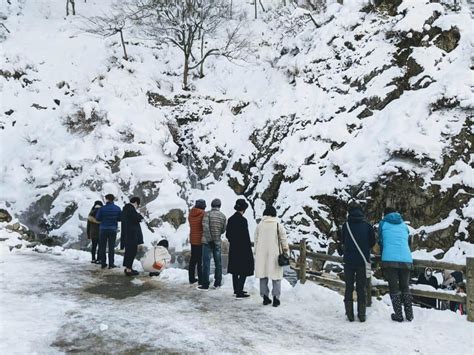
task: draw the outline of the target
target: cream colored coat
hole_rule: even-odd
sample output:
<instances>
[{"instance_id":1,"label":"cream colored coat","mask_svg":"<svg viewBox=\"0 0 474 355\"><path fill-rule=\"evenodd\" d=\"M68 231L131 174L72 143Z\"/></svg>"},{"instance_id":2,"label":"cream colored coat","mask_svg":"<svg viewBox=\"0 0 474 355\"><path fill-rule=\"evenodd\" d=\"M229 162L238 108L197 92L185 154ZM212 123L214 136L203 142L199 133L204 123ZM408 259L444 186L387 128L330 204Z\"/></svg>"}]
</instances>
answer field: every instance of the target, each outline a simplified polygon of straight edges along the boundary
<instances>
[{"instance_id":1,"label":"cream colored coat","mask_svg":"<svg viewBox=\"0 0 474 355\"><path fill-rule=\"evenodd\" d=\"M262 220L257 227L254 235L255 255L255 276L258 278L268 278L272 280L279 280L283 278L283 267L278 266L278 257L280 253L279 244L279 239L281 244L281 250L288 250L288 244L285 231L282 225L276 217L264 216ZM278 235L277 232L277 224L278 226Z\"/></svg>"}]
</instances>

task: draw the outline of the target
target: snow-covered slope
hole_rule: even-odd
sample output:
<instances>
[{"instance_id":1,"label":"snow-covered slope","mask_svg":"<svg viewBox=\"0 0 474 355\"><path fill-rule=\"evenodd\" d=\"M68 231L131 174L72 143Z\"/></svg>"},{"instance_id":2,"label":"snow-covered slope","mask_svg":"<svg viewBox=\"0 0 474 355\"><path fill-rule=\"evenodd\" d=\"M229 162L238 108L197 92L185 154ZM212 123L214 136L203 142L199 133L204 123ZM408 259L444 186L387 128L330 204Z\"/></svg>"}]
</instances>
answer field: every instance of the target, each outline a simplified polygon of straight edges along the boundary
<instances>
[{"instance_id":1,"label":"snow-covered slope","mask_svg":"<svg viewBox=\"0 0 474 355\"><path fill-rule=\"evenodd\" d=\"M293 239L308 237L313 248L326 250L345 215L344 205L351 199L366 203L369 217L375 222L386 205L397 205L414 228L419 248L446 249L455 244L461 255L473 240L473 187L472 118L468 115L473 106L471 61L473 21L466 5L459 9L426 1L404 0L393 15L366 5L364 1L347 1L344 7L329 0L326 11L318 14L290 5L282 7L278 1L267 3L268 11L257 20L252 19L253 7L243 1L235 1L235 11L249 12L245 30L252 47L248 56L232 63L223 58L211 58L205 65L205 78L191 77L191 91L181 90L182 59L178 49L143 39L134 27L125 32L130 60L124 61L118 38L101 39L81 32L81 16L64 16L63 1L13 1L0 7L8 18L4 22L11 33L3 33L0 68L1 102L1 193L4 206L37 232L47 232L73 244L83 238L84 219L93 201L107 193L115 193L122 202L135 193L145 199L148 225L147 242L167 236L178 249L184 246L187 233L185 221L188 206L197 198L221 197L225 213L230 214L236 197L243 194L253 206L248 215L252 229L267 203L275 204ZM77 12L83 16L96 15L110 7L110 1L91 0L86 3L77 2Z\"/></svg>"}]
</instances>

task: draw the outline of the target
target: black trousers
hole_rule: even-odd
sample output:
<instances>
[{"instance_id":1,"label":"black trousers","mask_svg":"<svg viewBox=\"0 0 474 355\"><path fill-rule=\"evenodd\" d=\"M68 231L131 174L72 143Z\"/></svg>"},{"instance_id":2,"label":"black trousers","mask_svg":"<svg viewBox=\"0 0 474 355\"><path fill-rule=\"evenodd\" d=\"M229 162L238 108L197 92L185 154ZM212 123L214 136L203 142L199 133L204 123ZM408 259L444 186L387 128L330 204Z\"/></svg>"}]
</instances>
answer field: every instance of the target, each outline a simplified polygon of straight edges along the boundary
<instances>
[{"instance_id":1,"label":"black trousers","mask_svg":"<svg viewBox=\"0 0 474 355\"><path fill-rule=\"evenodd\" d=\"M232 275L234 294L238 294L243 292L244 285L246 280L247 275L232 274Z\"/></svg>"},{"instance_id":2,"label":"black trousers","mask_svg":"<svg viewBox=\"0 0 474 355\"><path fill-rule=\"evenodd\" d=\"M113 230L109 231L110 230L100 231L99 242L99 249L98 253L100 262L103 266L107 264L106 261L106 246L108 249L108 256L109 266L114 265L114 252L117 232Z\"/></svg>"},{"instance_id":3,"label":"black trousers","mask_svg":"<svg viewBox=\"0 0 474 355\"><path fill-rule=\"evenodd\" d=\"M358 267L354 267L349 265L344 265L345 291L344 302L353 302L354 283L356 284L357 300L358 304L366 304L366 279L367 281L365 266Z\"/></svg>"},{"instance_id":4,"label":"black trousers","mask_svg":"<svg viewBox=\"0 0 474 355\"><path fill-rule=\"evenodd\" d=\"M410 293L409 288L410 270L408 269L387 267L383 269L384 276L388 282L389 286L389 291L391 295L394 295L402 293Z\"/></svg>"},{"instance_id":5,"label":"black trousers","mask_svg":"<svg viewBox=\"0 0 474 355\"><path fill-rule=\"evenodd\" d=\"M123 266L129 269L132 269L133 263L137 254L138 248L138 244L132 243L127 243L129 244L125 244L125 251L124 255Z\"/></svg>"},{"instance_id":6,"label":"black trousers","mask_svg":"<svg viewBox=\"0 0 474 355\"><path fill-rule=\"evenodd\" d=\"M196 267L197 265L198 284L201 285L203 280L202 275L202 246L200 245L191 245L191 257L189 265L189 282L192 283L196 282L195 273Z\"/></svg>"},{"instance_id":7,"label":"black trousers","mask_svg":"<svg viewBox=\"0 0 474 355\"><path fill-rule=\"evenodd\" d=\"M91 251L92 259L93 261L98 259L98 254L97 249L99 241L98 237L97 239L91 239L92 244Z\"/></svg>"}]
</instances>

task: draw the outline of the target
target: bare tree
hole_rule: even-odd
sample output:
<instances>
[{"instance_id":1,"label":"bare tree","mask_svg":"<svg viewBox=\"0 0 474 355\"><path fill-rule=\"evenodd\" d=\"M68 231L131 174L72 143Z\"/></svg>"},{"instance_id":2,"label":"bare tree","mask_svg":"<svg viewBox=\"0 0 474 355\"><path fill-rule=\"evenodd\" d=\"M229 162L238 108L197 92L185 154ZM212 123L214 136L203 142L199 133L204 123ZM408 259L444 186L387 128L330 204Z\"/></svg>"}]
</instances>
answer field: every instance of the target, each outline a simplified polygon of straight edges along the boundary
<instances>
[{"instance_id":1,"label":"bare tree","mask_svg":"<svg viewBox=\"0 0 474 355\"><path fill-rule=\"evenodd\" d=\"M255 19L257 19L257 10L258 6L257 2L258 1L258 3L259 3L262 10L264 12L266 11L261 1L262 0L255 0L254 1L254 5Z\"/></svg>"},{"instance_id":2,"label":"bare tree","mask_svg":"<svg viewBox=\"0 0 474 355\"><path fill-rule=\"evenodd\" d=\"M119 34L124 55L124 59L128 61L128 56L124 39L123 31L128 27L128 19L126 13L122 12L117 7L113 7L112 14L105 14L101 16L96 16L84 19L83 31L100 36L105 38L113 36Z\"/></svg>"},{"instance_id":3,"label":"bare tree","mask_svg":"<svg viewBox=\"0 0 474 355\"><path fill-rule=\"evenodd\" d=\"M229 28L225 20L229 14L229 0L134 0L128 8L130 16L143 26L144 31L147 36L161 42L169 43L182 51L184 64L183 73L183 86L185 90L189 89L188 78L190 70L199 68L200 76L203 76L203 64L210 56L224 56L230 59L237 58L246 46L246 41L239 33L242 24L238 21L234 28ZM225 34L224 38L214 39L212 47L205 40L219 34ZM199 47L199 57L194 52Z\"/></svg>"},{"instance_id":4,"label":"bare tree","mask_svg":"<svg viewBox=\"0 0 474 355\"><path fill-rule=\"evenodd\" d=\"M66 0L66 16L69 16L69 7L71 6L72 11L72 15L76 15L75 8L75 0Z\"/></svg>"}]
</instances>

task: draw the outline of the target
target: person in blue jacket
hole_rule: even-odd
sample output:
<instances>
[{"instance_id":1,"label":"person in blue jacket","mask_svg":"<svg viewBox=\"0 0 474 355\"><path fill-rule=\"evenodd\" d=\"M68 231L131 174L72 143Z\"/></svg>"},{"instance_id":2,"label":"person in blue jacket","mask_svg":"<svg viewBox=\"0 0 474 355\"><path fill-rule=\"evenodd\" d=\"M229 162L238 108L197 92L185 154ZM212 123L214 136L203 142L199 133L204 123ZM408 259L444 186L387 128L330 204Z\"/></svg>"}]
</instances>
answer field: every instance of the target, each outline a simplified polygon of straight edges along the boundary
<instances>
[{"instance_id":1,"label":"person in blue jacket","mask_svg":"<svg viewBox=\"0 0 474 355\"><path fill-rule=\"evenodd\" d=\"M339 253L343 254L345 287L345 295L344 299L346 315L349 321L354 321L353 297L354 283L356 284L357 298L357 311L359 321L364 322L366 319L366 261L370 264L370 250L375 244L375 233L372 225L366 220L362 207L356 203L351 203L348 208L348 218L346 223L341 227L340 238ZM352 238L350 232L351 232L363 255L362 256Z\"/></svg>"},{"instance_id":2,"label":"person in blue jacket","mask_svg":"<svg viewBox=\"0 0 474 355\"><path fill-rule=\"evenodd\" d=\"M106 257L106 248L108 245L108 253L109 269L115 268L114 259L114 253L118 224L121 219L121 209L114 204L115 195L109 194L105 196L106 204L97 211L96 220L100 222L99 248L98 257L103 268L107 268Z\"/></svg>"},{"instance_id":3,"label":"person in blue jacket","mask_svg":"<svg viewBox=\"0 0 474 355\"><path fill-rule=\"evenodd\" d=\"M389 285L389 290L394 312L391 316L393 321L403 322L402 304L405 312L405 318L409 321L413 320L412 297L409 288L409 283L410 273L413 268L413 261L410 248L411 241L408 227L403 220L400 214L394 208L386 208L384 211L384 217L379 223L378 232L382 258L382 268Z\"/></svg>"}]
</instances>

